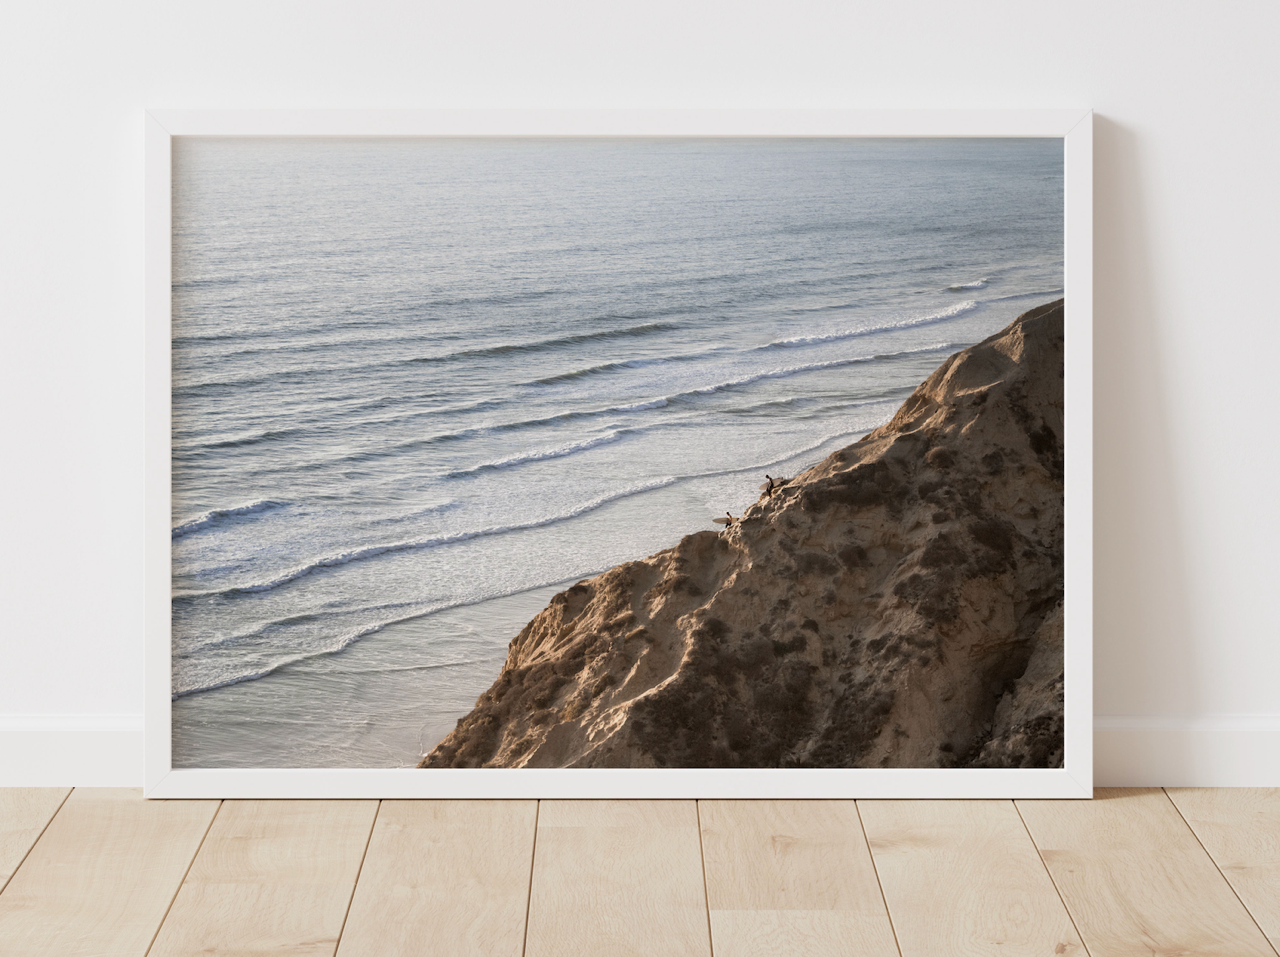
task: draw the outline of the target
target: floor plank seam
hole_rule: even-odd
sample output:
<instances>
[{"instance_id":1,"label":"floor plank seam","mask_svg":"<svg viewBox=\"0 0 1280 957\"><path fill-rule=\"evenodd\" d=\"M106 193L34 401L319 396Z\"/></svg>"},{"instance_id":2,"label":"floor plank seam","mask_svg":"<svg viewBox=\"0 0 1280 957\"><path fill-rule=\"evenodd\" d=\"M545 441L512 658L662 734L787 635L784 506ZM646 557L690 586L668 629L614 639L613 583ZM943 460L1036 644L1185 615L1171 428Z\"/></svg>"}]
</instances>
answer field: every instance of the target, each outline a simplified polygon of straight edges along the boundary
<instances>
[{"instance_id":1,"label":"floor plank seam","mask_svg":"<svg viewBox=\"0 0 1280 957\"><path fill-rule=\"evenodd\" d=\"M711 920L709 894L706 872L705 847L702 834L700 800L695 800L695 813L698 827L699 847L704 893L704 906L706 910L709 952L710 957L714 957L715 947Z\"/></svg>"},{"instance_id":2,"label":"floor plank seam","mask_svg":"<svg viewBox=\"0 0 1280 957\"><path fill-rule=\"evenodd\" d=\"M1017 801L1012 801L1016 813L1046 873L1083 948L1087 957L1092 957L1088 942L1082 933L1071 910L1041 852L1022 814Z\"/></svg>"},{"instance_id":3,"label":"floor plank seam","mask_svg":"<svg viewBox=\"0 0 1280 957\"><path fill-rule=\"evenodd\" d=\"M529 883L526 902L526 911L522 944L521 957L525 957L527 950L534 872L536 864L536 849L538 833L538 826L542 801L538 800L535 807L535 818L529 877Z\"/></svg>"},{"instance_id":4,"label":"floor plank seam","mask_svg":"<svg viewBox=\"0 0 1280 957\"><path fill-rule=\"evenodd\" d=\"M1 895L12 881L37 845L64 805L74 791L73 787L67 793L35 839L11 873L0 887Z\"/></svg>"},{"instance_id":5,"label":"floor plank seam","mask_svg":"<svg viewBox=\"0 0 1280 957\"><path fill-rule=\"evenodd\" d=\"M213 825L225 802L224 800L219 800L218 805L210 819L194 853L191 857L161 919L158 924L146 949L142 957L148 957L160 933L193 866Z\"/></svg>"},{"instance_id":6,"label":"floor plank seam","mask_svg":"<svg viewBox=\"0 0 1280 957\"><path fill-rule=\"evenodd\" d=\"M1248 906L1240 896L1231 882L1226 876L1216 860L1203 843L1195 829L1186 818L1177 804L1169 794L1166 788L1161 787L1161 791L1202 849L1214 867L1240 904L1272 951L1280 956L1274 944L1263 929Z\"/></svg>"},{"instance_id":7,"label":"floor plank seam","mask_svg":"<svg viewBox=\"0 0 1280 957\"><path fill-rule=\"evenodd\" d=\"M334 955L336 956L340 948L343 935L350 912L354 897L368 852L372 837L383 801L379 800L366 842L366 843L348 901L347 907L344 913L344 917L335 942Z\"/></svg>"},{"instance_id":8,"label":"floor plank seam","mask_svg":"<svg viewBox=\"0 0 1280 957\"><path fill-rule=\"evenodd\" d=\"M881 879L873 850L871 846L861 814L860 803L855 800L854 807L867 851L873 867L885 912L888 919L896 948L900 957L904 957L896 926L890 909L887 903L887 899Z\"/></svg>"}]
</instances>

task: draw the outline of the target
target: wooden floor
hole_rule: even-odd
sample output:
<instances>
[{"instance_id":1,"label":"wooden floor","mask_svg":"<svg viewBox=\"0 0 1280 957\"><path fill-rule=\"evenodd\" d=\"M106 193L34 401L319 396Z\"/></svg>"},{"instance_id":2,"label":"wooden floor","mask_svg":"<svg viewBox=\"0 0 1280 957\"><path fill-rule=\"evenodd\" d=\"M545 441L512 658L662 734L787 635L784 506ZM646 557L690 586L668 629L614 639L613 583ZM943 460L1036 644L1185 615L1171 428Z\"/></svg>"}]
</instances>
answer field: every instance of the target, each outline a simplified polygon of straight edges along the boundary
<instances>
[{"instance_id":1,"label":"wooden floor","mask_svg":"<svg viewBox=\"0 0 1280 957\"><path fill-rule=\"evenodd\" d=\"M590 957L680 955L705 957L1029 955L1276 957L1280 939L1280 790L1101 790L1089 801L144 801L131 790L0 789L0 956L9 957L256 955Z\"/></svg>"}]
</instances>

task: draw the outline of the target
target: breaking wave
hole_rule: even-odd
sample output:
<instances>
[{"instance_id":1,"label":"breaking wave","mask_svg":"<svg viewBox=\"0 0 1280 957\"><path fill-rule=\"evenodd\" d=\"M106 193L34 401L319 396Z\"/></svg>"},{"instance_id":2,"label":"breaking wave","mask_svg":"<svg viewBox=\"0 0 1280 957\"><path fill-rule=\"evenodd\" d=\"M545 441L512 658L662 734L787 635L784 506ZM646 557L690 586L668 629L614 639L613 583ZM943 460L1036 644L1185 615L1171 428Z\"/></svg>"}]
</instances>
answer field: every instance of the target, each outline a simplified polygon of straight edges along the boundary
<instances>
[{"instance_id":1,"label":"breaking wave","mask_svg":"<svg viewBox=\"0 0 1280 957\"><path fill-rule=\"evenodd\" d=\"M880 333L919 327L947 321L979 308L980 304L977 300L966 300L938 312L916 317L910 317L863 329L854 329L813 336L799 337L776 341L760 348L768 348L800 346L839 341L864 337Z\"/></svg>"},{"instance_id":2,"label":"breaking wave","mask_svg":"<svg viewBox=\"0 0 1280 957\"><path fill-rule=\"evenodd\" d=\"M667 476L589 501L565 513L526 522L467 531L415 541L407 541L362 547L319 559L288 571L270 580L206 591L174 593L173 600L186 600L270 591L304 577L318 570L349 564L391 553L427 549L509 532L542 527L569 520L597 509L611 502L672 484L679 480L673 476Z\"/></svg>"},{"instance_id":3,"label":"breaking wave","mask_svg":"<svg viewBox=\"0 0 1280 957\"><path fill-rule=\"evenodd\" d=\"M228 508L210 510L172 529L170 538L175 540L210 527L227 518L249 515L272 509L284 507L287 503L270 500L262 500L245 505Z\"/></svg>"}]
</instances>

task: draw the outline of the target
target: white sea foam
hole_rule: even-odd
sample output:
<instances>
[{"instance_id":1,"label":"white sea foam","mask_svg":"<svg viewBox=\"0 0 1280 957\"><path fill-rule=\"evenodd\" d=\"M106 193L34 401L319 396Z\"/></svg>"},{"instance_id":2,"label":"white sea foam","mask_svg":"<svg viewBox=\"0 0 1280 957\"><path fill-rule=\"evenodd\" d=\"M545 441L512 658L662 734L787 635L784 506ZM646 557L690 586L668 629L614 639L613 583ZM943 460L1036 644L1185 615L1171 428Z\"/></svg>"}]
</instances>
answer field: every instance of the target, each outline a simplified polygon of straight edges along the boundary
<instances>
[{"instance_id":1,"label":"white sea foam","mask_svg":"<svg viewBox=\"0 0 1280 957\"><path fill-rule=\"evenodd\" d=\"M359 616L369 619L376 618L379 613L396 612L398 616L388 621L408 621L439 609L439 602L408 601L365 605L353 605L331 612L316 610L269 620L247 631L238 631L201 638L181 640L174 648L175 659L189 659L200 653L215 649L227 648L267 638L271 634L301 624L325 620L336 620L345 616Z\"/></svg>"},{"instance_id":2,"label":"white sea foam","mask_svg":"<svg viewBox=\"0 0 1280 957\"><path fill-rule=\"evenodd\" d=\"M859 338L881 333L918 327L946 321L977 309L980 303L975 300L965 300L940 311L921 316L907 317L867 328L845 330L813 336L797 337L773 342L761 348L804 346Z\"/></svg>"},{"instance_id":3,"label":"white sea foam","mask_svg":"<svg viewBox=\"0 0 1280 957\"><path fill-rule=\"evenodd\" d=\"M209 527L223 519L227 518L253 514L271 509L284 507L287 503L268 500L262 500L244 505L210 510L173 528L171 532L171 539L177 539Z\"/></svg>"},{"instance_id":4,"label":"white sea foam","mask_svg":"<svg viewBox=\"0 0 1280 957\"><path fill-rule=\"evenodd\" d=\"M196 692L212 690L262 678L286 666L323 655L340 652L355 641L376 633L393 624L414 619L448 606L440 605L415 614L366 625L334 636L321 647L282 657L255 669L208 676L201 681L194 672L181 677L175 672L171 694L171 700Z\"/></svg>"},{"instance_id":5,"label":"white sea foam","mask_svg":"<svg viewBox=\"0 0 1280 957\"><path fill-rule=\"evenodd\" d=\"M1032 300L1051 301L1056 298L1061 298L1065 290L1061 287L1041 291L1025 292L991 298L989 302L1011 302L1023 300Z\"/></svg>"},{"instance_id":6,"label":"white sea foam","mask_svg":"<svg viewBox=\"0 0 1280 957\"><path fill-rule=\"evenodd\" d=\"M991 281L990 277L986 277L972 282L951 285L947 287L948 291L952 291L956 292L968 290L973 290L986 288Z\"/></svg>"},{"instance_id":7,"label":"white sea foam","mask_svg":"<svg viewBox=\"0 0 1280 957\"><path fill-rule=\"evenodd\" d=\"M636 369L691 358L687 355L677 355L651 358L640 358L622 361L612 361L537 379L523 384L530 386L543 386L578 380L586 377L624 369Z\"/></svg>"},{"instance_id":8,"label":"white sea foam","mask_svg":"<svg viewBox=\"0 0 1280 957\"><path fill-rule=\"evenodd\" d=\"M493 590L466 599L420 605L414 612L390 618L339 633L323 645L293 654L283 655L260 667L208 675L202 680L197 676L198 669L179 677L178 670L174 673L171 700L202 691L212 690L259 679L289 665L342 651L354 642L392 626L449 610L477 605L523 592L533 591L562 583L563 579L539 581L531 586L522 587L516 591ZM260 636L265 629L250 634L234 636L198 646L195 650L202 651ZM475 663L462 661L432 667L460 666ZM206 668L215 667L210 660L197 658L196 662L205 664ZM385 670L422 670L424 666L419 665L410 668Z\"/></svg>"},{"instance_id":9,"label":"white sea foam","mask_svg":"<svg viewBox=\"0 0 1280 957\"><path fill-rule=\"evenodd\" d=\"M365 524L371 526L390 524L396 524L456 510L463 505L457 500L452 499L447 501L407 511L396 511L374 518L367 519Z\"/></svg>"},{"instance_id":10,"label":"white sea foam","mask_svg":"<svg viewBox=\"0 0 1280 957\"><path fill-rule=\"evenodd\" d=\"M966 344L956 343L939 343L916 349L905 350L883 355L868 355L778 368L690 390L666 397L670 400L697 395L704 395L752 384L767 379L787 377L810 372L872 362L880 359L895 358L962 348Z\"/></svg>"},{"instance_id":11,"label":"white sea foam","mask_svg":"<svg viewBox=\"0 0 1280 957\"><path fill-rule=\"evenodd\" d=\"M595 510L611 502L672 484L678 480L675 476L665 476L587 502L564 513L527 522L496 526L416 541L408 541L369 546L326 557L295 568L267 581L252 583L208 591L174 592L173 599L193 599L270 591L297 580L321 569L336 567L396 552L423 550L510 532L543 527L571 519Z\"/></svg>"},{"instance_id":12,"label":"white sea foam","mask_svg":"<svg viewBox=\"0 0 1280 957\"><path fill-rule=\"evenodd\" d=\"M679 476L680 481L694 480L732 475L740 475L760 472L815 451L836 440L863 435L888 421L898 404L893 398L858 404L862 406L884 405L888 414L860 423L854 427L826 433L819 438L800 446L793 447L768 459L746 466L692 473Z\"/></svg>"},{"instance_id":13,"label":"white sea foam","mask_svg":"<svg viewBox=\"0 0 1280 957\"><path fill-rule=\"evenodd\" d=\"M454 478L464 477L487 471L507 469L530 463L566 457L616 442L634 430L620 429L607 434L556 448L525 452L496 461L482 464L471 468L459 470L447 473L447 477Z\"/></svg>"},{"instance_id":14,"label":"white sea foam","mask_svg":"<svg viewBox=\"0 0 1280 957\"><path fill-rule=\"evenodd\" d=\"M639 402L621 406L617 406L602 410L599 414L624 413L642 411L664 407L668 404L668 399L665 397Z\"/></svg>"}]
</instances>

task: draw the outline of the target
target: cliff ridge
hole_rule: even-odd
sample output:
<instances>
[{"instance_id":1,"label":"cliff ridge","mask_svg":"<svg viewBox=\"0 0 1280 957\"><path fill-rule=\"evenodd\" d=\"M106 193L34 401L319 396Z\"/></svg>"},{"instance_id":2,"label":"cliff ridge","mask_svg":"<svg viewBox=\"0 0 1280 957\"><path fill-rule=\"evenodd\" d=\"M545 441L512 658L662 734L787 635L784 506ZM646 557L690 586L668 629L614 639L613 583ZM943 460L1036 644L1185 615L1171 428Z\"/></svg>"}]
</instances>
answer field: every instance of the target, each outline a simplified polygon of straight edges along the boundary
<instances>
[{"instance_id":1,"label":"cliff ridge","mask_svg":"<svg viewBox=\"0 0 1280 957\"><path fill-rule=\"evenodd\" d=\"M420 767L1061 767L1063 747L1063 300L1025 312L999 333L948 358L903 404L891 421L760 498L725 532L701 531L648 558L623 564L561 592L512 641L501 673L470 714L422 761Z\"/></svg>"}]
</instances>

